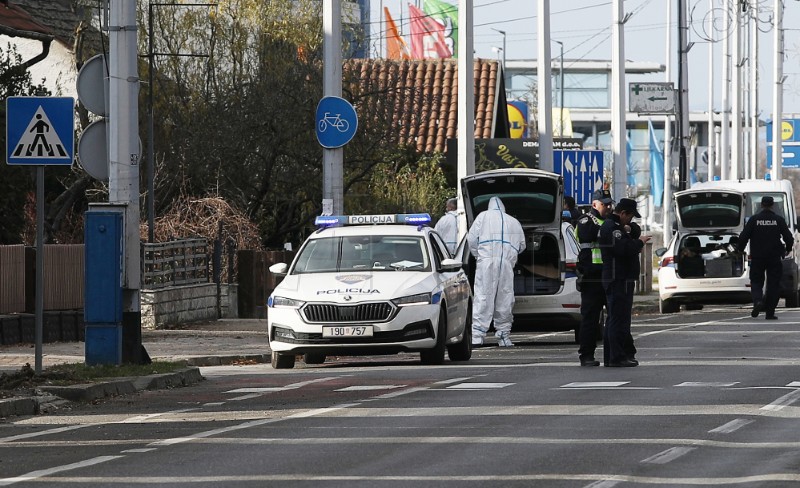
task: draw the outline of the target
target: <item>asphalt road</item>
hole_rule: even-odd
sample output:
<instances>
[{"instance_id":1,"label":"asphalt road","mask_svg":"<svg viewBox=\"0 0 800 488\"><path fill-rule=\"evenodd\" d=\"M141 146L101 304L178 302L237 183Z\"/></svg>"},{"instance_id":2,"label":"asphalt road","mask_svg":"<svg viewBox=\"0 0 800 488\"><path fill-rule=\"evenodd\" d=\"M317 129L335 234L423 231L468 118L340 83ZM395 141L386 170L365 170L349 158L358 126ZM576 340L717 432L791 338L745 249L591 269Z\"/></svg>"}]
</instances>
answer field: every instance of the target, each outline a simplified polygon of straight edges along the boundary
<instances>
[{"instance_id":1,"label":"asphalt road","mask_svg":"<svg viewBox=\"0 0 800 488\"><path fill-rule=\"evenodd\" d=\"M0 423L0 486L189 486L194 487L333 486L340 487L541 486L551 487L715 486L800 486L800 309L779 309L779 321L750 318L749 309L738 307L708 307L702 311L663 316L643 315L634 318L634 334L641 364L638 368L579 368L571 333L543 334L516 330L512 337L517 346L509 350L492 347L476 350L471 361L435 367L420 366L417 355L363 358L336 358L316 367L299 363L295 370L273 370L267 365L202 368L207 381L189 388L143 393L46 415Z\"/></svg>"}]
</instances>

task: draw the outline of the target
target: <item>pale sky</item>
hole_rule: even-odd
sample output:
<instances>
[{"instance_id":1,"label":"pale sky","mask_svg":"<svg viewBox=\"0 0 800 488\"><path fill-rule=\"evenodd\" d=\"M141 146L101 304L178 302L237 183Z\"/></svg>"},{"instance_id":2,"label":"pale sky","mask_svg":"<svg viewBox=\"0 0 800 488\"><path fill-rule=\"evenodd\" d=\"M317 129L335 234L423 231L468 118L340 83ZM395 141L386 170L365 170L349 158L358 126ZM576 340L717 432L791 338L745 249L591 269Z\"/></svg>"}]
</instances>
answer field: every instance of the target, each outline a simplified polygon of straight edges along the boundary
<instances>
[{"instance_id":1,"label":"pale sky","mask_svg":"<svg viewBox=\"0 0 800 488\"><path fill-rule=\"evenodd\" d=\"M492 28L506 31L506 59L535 59L537 51L537 0L474 0L474 46L476 57L498 59L503 56L491 48L503 46L503 36ZM567 67L570 59L611 59L611 29L613 6L611 0L550 0L551 20L551 39L563 42ZM625 59L632 61L666 63L667 0L624 0L624 11L633 15L625 25ZM708 104L708 67L707 16L713 4L717 28L714 35L717 40L722 36L722 0L687 0L690 12L689 41L695 43L689 53L689 103L692 111L706 111ZM788 77L784 85L784 114L800 113L800 0L784 0L785 57L784 72ZM773 42L772 11L775 0L749 0L750 5L759 9L759 108L762 119L771 118L773 89ZM380 0L371 4L374 30L377 34L380 8L387 5L398 26L402 22L404 34L408 32L408 1ZM722 84L721 45L716 41L714 59L714 109L720 109ZM677 84L677 0L671 0L674 7L671 22L672 36L672 81ZM666 81L665 73L656 75L627 77L625 81ZM555 61L560 55L560 46L554 42L551 46L551 56Z\"/></svg>"}]
</instances>

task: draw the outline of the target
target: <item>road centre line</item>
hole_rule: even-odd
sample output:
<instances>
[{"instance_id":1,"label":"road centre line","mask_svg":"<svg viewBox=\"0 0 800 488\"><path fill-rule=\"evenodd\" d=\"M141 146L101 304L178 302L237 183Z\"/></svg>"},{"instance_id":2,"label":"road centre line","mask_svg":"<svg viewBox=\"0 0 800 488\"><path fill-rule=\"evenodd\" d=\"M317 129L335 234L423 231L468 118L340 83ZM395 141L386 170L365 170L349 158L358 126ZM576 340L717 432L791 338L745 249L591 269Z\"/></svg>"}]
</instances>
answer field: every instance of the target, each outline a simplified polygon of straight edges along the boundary
<instances>
[{"instance_id":1,"label":"road centre line","mask_svg":"<svg viewBox=\"0 0 800 488\"><path fill-rule=\"evenodd\" d=\"M292 474L277 475L183 476L179 478L165 476L133 477L112 476L60 477L41 480L63 483L94 484L108 485L113 484L147 484L151 485L166 484L209 484L222 487L234 483L259 483L289 481L324 482L336 483L351 482L397 482L406 483L426 481L431 482L482 482L493 481L504 482L585 481L612 481L667 486L729 486L741 484L776 482L800 482L800 474L792 473L780 473L724 478L706 478L698 477L686 478L604 474L549 473L545 474L502 475L437 475L379 476ZM600 485L606 487L614 485Z\"/></svg>"},{"instance_id":2,"label":"road centre line","mask_svg":"<svg viewBox=\"0 0 800 488\"><path fill-rule=\"evenodd\" d=\"M696 449L695 447L673 447L666 450L644 459L640 462L651 464L665 464L674 460Z\"/></svg>"},{"instance_id":3,"label":"road centre line","mask_svg":"<svg viewBox=\"0 0 800 488\"><path fill-rule=\"evenodd\" d=\"M124 457L124 456L114 455L116 456L102 456L93 458L83 461L55 467L41 470L34 471L19 476L0 479L0 486L7 486L21 482L32 481L61 472L95 465Z\"/></svg>"},{"instance_id":4,"label":"road centre line","mask_svg":"<svg viewBox=\"0 0 800 488\"><path fill-rule=\"evenodd\" d=\"M735 419L731 421L716 428L712 429L707 432L711 433L715 433L726 434L731 433L749 424L754 422L754 420L742 419Z\"/></svg>"}]
</instances>

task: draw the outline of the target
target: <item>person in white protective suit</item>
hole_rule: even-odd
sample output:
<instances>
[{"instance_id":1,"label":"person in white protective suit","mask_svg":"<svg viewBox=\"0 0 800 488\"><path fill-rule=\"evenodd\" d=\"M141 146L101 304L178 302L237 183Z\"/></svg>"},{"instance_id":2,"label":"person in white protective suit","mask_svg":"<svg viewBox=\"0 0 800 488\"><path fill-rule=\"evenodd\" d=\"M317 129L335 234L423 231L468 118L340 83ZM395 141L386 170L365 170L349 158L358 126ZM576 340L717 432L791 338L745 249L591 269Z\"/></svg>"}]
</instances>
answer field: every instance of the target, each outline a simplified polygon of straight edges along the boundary
<instances>
[{"instance_id":1,"label":"person in white protective suit","mask_svg":"<svg viewBox=\"0 0 800 488\"><path fill-rule=\"evenodd\" d=\"M446 212L437 222L435 226L435 230L441 237L450 252L451 256L454 254L457 246L458 236L458 227L457 202L455 198L447 199L446 206Z\"/></svg>"},{"instance_id":2,"label":"person in white protective suit","mask_svg":"<svg viewBox=\"0 0 800 488\"><path fill-rule=\"evenodd\" d=\"M499 346L507 347L514 346L509 337L513 319L512 310L514 303L514 276L513 271L519 253L526 249L524 230L517 219L505 213L505 208L499 197L491 197L487 210L478 214L467 235L470 252L477 260L473 294L473 333L472 345L481 345L493 320Z\"/></svg>"}]
</instances>

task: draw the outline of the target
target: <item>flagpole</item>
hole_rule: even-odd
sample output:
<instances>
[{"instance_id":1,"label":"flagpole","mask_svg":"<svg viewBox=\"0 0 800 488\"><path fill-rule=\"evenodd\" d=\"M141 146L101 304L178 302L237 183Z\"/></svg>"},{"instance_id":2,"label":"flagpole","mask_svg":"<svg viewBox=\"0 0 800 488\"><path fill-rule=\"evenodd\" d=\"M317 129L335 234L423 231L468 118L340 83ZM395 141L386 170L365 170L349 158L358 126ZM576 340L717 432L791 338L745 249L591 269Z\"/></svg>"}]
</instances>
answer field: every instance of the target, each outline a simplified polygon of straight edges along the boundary
<instances>
[{"instance_id":1,"label":"flagpole","mask_svg":"<svg viewBox=\"0 0 800 488\"><path fill-rule=\"evenodd\" d=\"M378 58L386 57L384 50L384 31L385 33L383 22L384 24L384 15L383 0L380 0L379 7L379 53Z\"/></svg>"}]
</instances>

